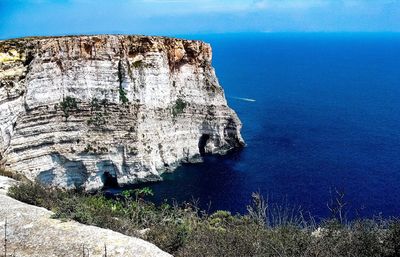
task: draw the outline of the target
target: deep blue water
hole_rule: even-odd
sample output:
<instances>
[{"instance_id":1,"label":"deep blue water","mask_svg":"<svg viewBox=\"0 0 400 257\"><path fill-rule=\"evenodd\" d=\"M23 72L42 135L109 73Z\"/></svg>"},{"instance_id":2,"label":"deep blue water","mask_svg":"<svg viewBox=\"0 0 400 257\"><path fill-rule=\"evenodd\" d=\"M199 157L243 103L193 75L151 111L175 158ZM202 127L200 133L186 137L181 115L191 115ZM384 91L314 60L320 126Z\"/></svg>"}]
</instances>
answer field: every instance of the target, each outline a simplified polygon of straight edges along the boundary
<instances>
[{"instance_id":1,"label":"deep blue water","mask_svg":"<svg viewBox=\"0 0 400 257\"><path fill-rule=\"evenodd\" d=\"M364 217L381 213L385 216L400 215L400 34L240 34L228 35L194 36L213 44L213 62L218 78L225 91L229 104L237 113L244 124L242 134L247 144L245 149L222 157L216 156L208 157L204 163L181 166L175 173L165 175L163 182L151 184L156 196L155 200L159 201L165 198L181 201L199 198L204 208L211 201L211 210L226 209L235 212L244 212L253 191L259 191L277 203L286 202L294 206L299 206L317 216L324 217L329 214L326 204L330 198L330 189L337 188L345 192L345 198L350 208L350 217L356 210ZM252 98L255 102L239 100L234 97Z\"/></svg>"}]
</instances>

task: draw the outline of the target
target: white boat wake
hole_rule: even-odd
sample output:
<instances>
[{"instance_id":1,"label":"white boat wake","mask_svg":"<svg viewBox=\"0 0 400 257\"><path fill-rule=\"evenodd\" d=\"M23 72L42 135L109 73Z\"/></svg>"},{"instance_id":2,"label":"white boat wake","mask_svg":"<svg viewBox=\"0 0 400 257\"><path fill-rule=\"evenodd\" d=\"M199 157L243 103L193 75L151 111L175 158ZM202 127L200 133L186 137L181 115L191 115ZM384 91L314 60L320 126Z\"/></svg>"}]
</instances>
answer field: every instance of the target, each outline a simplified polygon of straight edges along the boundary
<instances>
[{"instance_id":1,"label":"white boat wake","mask_svg":"<svg viewBox=\"0 0 400 257\"><path fill-rule=\"evenodd\" d=\"M252 102L256 102L256 100L254 99L249 98L235 97L227 97L230 98L243 101Z\"/></svg>"}]
</instances>

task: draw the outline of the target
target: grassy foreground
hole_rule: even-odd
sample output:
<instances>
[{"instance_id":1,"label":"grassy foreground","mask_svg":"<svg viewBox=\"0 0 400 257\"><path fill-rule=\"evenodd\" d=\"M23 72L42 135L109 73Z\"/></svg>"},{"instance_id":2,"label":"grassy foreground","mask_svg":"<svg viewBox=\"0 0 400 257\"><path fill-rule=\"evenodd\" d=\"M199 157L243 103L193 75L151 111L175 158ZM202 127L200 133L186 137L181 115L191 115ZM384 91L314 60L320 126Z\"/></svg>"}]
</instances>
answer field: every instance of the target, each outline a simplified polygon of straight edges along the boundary
<instances>
[{"instance_id":1,"label":"grassy foreground","mask_svg":"<svg viewBox=\"0 0 400 257\"><path fill-rule=\"evenodd\" d=\"M233 215L225 211L218 211L212 214L199 210L194 203L184 203L180 205L170 205L166 203L157 206L150 202L143 200L144 196L153 193L148 189L124 191L118 199L109 199L100 194L92 195L82 192L48 189L33 183L22 183L10 189L9 195L21 201L50 209L55 213L53 218L64 219L72 219L83 223L110 229L127 235L138 236L153 243L162 249L176 256L199 256L216 257L227 256L231 257L252 256L273 256L282 257L291 256L336 257L341 256L356 257L375 257L379 256L392 257L400 256L400 219L372 219L356 220L350 223L346 223L342 220L340 200L336 206L330 206L334 218L316 224L312 218L305 218L301 211L269 206L262 196L256 193L252 196L253 204L247 207L249 213L245 215Z\"/></svg>"}]
</instances>

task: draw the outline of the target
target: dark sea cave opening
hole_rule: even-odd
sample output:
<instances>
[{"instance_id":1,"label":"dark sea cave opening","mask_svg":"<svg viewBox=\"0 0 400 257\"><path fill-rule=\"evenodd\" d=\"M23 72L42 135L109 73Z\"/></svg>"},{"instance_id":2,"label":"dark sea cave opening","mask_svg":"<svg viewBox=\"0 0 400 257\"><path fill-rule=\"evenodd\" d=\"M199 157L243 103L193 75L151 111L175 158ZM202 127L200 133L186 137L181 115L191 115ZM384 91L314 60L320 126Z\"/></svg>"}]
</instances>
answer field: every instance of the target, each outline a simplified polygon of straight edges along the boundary
<instances>
[{"instance_id":1,"label":"dark sea cave opening","mask_svg":"<svg viewBox=\"0 0 400 257\"><path fill-rule=\"evenodd\" d=\"M210 136L211 135L205 134L204 134L200 137L198 145L199 149L200 155L203 156L206 154L205 148L208 140L209 140Z\"/></svg>"},{"instance_id":2,"label":"dark sea cave opening","mask_svg":"<svg viewBox=\"0 0 400 257\"><path fill-rule=\"evenodd\" d=\"M103 188L117 188L119 187L116 175L111 174L109 171L105 171L102 176L103 186Z\"/></svg>"}]
</instances>

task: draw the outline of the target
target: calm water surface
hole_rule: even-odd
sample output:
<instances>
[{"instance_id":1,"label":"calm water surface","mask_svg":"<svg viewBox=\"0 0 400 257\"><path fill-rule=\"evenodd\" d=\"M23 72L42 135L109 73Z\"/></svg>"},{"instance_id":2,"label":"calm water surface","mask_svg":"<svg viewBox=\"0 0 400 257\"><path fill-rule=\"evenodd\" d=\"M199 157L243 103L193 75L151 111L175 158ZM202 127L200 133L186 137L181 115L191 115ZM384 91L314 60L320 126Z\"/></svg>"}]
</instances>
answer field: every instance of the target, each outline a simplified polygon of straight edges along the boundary
<instances>
[{"instance_id":1,"label":"calm water surface","mask_svg":"<svg viewBox=\"0 0 400 257\"><path fill-rule=\"evenodd\" d=\"M344 191L352 213L356 211L364 217L381 213L385 216L400 215L400 34L248 34L235 35L191 36L213 44L213 64L221 84L224 88L229 104L238 114L244 124L242 134L248 146L241 151L232 153L224 157L214 156L207 157L204 163L185 165L172 174L165 174L163 182L150 184L156 195L154 200L161 201L165 198L181 201L198 198L204 208L211 202L211 210L223 209L244 213L252 192L259 191L277 203L285 202L304 208L320 218L329 214L325 204L330 198L330 189L337 188ZM254 102L245 101L237 98L251 98Z\"/></svg>"}]
</instances>

